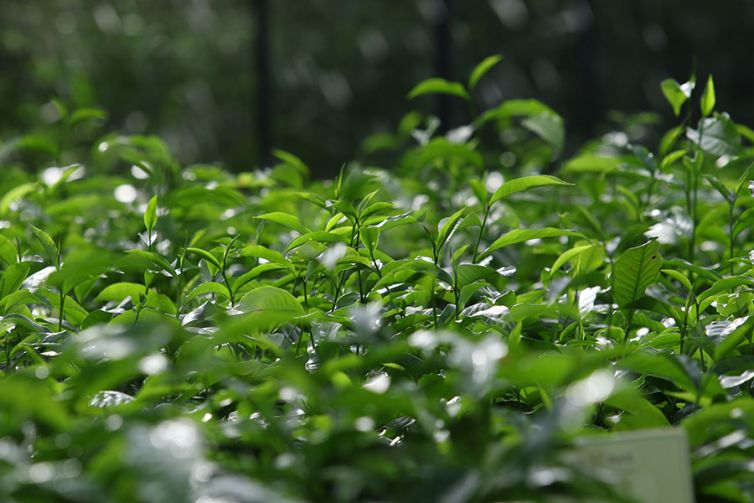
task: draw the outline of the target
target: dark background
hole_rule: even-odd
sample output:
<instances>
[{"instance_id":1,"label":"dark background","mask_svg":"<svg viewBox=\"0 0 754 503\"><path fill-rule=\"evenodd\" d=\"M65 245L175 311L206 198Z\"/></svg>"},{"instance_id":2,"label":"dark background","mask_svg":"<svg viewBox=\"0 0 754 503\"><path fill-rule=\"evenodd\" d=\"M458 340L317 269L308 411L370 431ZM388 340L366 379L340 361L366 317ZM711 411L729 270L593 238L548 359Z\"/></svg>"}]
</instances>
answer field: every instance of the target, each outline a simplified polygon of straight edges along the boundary
<instances>
[{"instance_id":1,"label":"dark background","mask_svg":"<svg viewBox=\"0 0 754 503\"><path fill-rule=\"evenodd\" d=\"M751 61L754 2L743 0L634 0L628 1L548 0L2 0L0 20L0 139L7 140L43 122L50 114L49 99L59 97L71 107L100 106L109 113L106 129L162 135L182 162L221 162L234 171L264 165L270 145L302 156L318 176L328 176L359 153L359 144L371 133L394 130L403 115L412 108L443 116L451 127L469 119L452 99L449 110L440 110L436 101L426 97L409 103L405 94L420 80L440 73L463 82L476 63L490 54L501 53L506 60L483 80L476 98L485 107L509 98L535 97L550 105L564 117L569 148L616 125L614 110L629 114L650 110L659 111L664 126L674 121L659 91L659 81L670 76L684 82L695 67L701 82L709 72L715 75L719 109L726 110L739 122L754 124L754 68Z\"/></svg>"}]
</instances>

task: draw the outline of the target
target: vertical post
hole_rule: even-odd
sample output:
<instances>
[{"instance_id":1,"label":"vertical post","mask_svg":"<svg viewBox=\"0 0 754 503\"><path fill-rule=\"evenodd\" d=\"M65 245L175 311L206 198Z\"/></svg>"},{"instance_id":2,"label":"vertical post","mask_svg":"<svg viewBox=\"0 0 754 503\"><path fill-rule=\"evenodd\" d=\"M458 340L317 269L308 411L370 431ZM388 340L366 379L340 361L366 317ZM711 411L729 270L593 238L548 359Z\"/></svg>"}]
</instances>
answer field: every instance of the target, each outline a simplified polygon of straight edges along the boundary
<instances>
[{"instance_id":1,"label":"vertical post","mask_svg":"<svg viewBox=\"0 0 754 503\"><path fill-rule=\"evenodd\" d=\"M251 2L253 22L255 27L255 33L252 39L254 64L253 66L257 83L254 110L257 134L258 162L264 164L270 162L272 143L272 122L271 105L272 97L269 32L269 5L268 0L248 0Z\"/></svg>"},{"instance_id":2,"label":"vertical post","mask_svg":"<svg viewBox=\"0 0 754 503\"><path fill-rule=\"evenodd\" d=\"M451 30L452 8L452 0L435 0L435 13L434 24L435 46L435 60L434 69L436 76L452 81L452 68L453 64L452 55L452 35ZM437 113L441 123L441 131L445 132L451 127L452 115L452 111L450 97L443 94L438 94L436 100Z\"/></svg>"},{"instance_id":3,"label":"vertical post","mask_svg":"<svg viewBox=\"0 0 754 503\"><path fill-rule=\"evenodd\" d=\"M581 86L580 101L585 106L580 107L583 112L582 116L584 129L590 136L595 134L596 125L600 118L602 105L598 78L597 65L598 37L596 23L596 3L592 0L584 0L585 7L589 9L589 19L588 24L579 38L576 57L579 62L579 71L581 78Z\"/></svg>"}]
</instances>

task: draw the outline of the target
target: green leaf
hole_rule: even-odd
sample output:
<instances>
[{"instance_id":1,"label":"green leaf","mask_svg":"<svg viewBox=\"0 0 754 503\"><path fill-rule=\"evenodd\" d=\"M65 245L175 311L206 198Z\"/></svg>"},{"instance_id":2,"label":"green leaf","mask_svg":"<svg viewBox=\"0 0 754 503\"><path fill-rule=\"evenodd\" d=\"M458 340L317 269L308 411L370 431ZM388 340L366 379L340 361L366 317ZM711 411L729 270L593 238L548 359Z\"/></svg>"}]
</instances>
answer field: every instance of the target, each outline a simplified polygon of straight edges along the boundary
<instances>
[{"instance_id":1,"label":"green leaf","mask_svg":"<svg viewBox=\"0 0 754 503\"><path fill-rule=\"evenodd\" d=\"M241 251L241 255L261 258L268 261L284 265L289 265L291 262L284 258L280 252L270 249L260 245L252 244L244 247Z\"/></svg>"},{"instance_id":2,"label":"green leaf","mask_svg":"<svg viewBox=\"0 0 754 503\"><path fill-rule=\"evenodd\" d=\"M198 296L210 294L215 294L222 295L225 299L230 299L230 293L227 287L223 284L216 282L210 281L201 284L186 295L185 301L187 302Z\"/></svg>"},{"instance_id":3,"label":"green leaf","mask_svg":"<svg viewBox=\"0 0 754 503\"><path fill-rule=\"evenodd\" d=\"M729 204L733 204L735 200L735 195L727 188L723 182L713 175L705 174L704 177L721 195Z\"/></svg>"},{"instance_id":4,"label":"green leaf","mask_svg":"<svg viewBox=\"0 0 754 503\"><path fill-rule=\"evenodd\" d=\"M3 195L2 199L0 199L0 213L4 214L9 211L12 204L23 197L28 193L33 192L39 188L39 183L29 182L31 183L23 183L6 191Z\"/></svg>"},{"instance_id":5,"label":"green leaf","mask_svg":"<svg viewBox=\"0 0 754 503\"><path fill-rule=\"evenodd\" d=\"M591 251L594 247L599 245L590 243L590 244L576 246L568 250L560 255L553 264L549 273L550 278L565 264L569 261L574 259L583 253Z\"/></svg>"},{"instance_id":6,"label":"green leaf","mask_svg":"<svg viewBox=\"0 0 754 503\"><path fill-rule=\"evenodd\" d=\"M2 415L3 421L3 434L9 431L21 431L21 426L36 424L44 426L43 431L64 432L69 431L74 420L69 414L68 409L60 399L50 382L34 378L33 375L20 375L10 375L0 380L0 410L5 411Z\"/></svg>"},{"instance_id":7,"label":"green leaf","mask_svg":"<svg viewBox=\"0 0 754 503\"><path fill-rule=\"evenodd\" d=\"M730 328L723 329L722 338L715 349L714 355L715 361L719 361L732 351L746 338L751 336L753 324L751 319L747 319L744 323L738 324L733 324L734 320L730 323Z\"/></svg>"},{"instance_id":8,"label":"green leaf","mask_svg":"<svg viewBox=\"0 0 754 503\"><path fill-rule=\"evenodd\" d=\"M468 85L468 90L473 90L484 75L488 73L491 69L503 60L502 55L493 55L486 58L473 69L469 78Z\"/></svg>"},{"instance_id":9,"label":"green leaf","mask_svg":"<svg viewBox=\"0 0 754 503\"><path fill-rule=\"evenodd\" d=\"M486 123L493 120L504 120L516 117L529 117L545 113L556 114L551 108L539 101L531 99L518 99L514 100L509 100L504 102L498 106L483 113L475 122L478 128Z\"/></svg>"},{"instance_id":10,"label":"green leaf","mask_svg":"<svg viewBox=\"0 0 754 503\"><path fill-rule=\"evenodd\" d=\"M476 264L459 264L456 270L457 277L459 286L463 287L479 280L483 279L492 284L500 277L500 274L493 268Z\"/></svg>"},{"instance_id":11,"label":"green leaf","mask_svg":"<svg viewBox=\"0 0 754 503\"><path fill-rule=\"evenodd\" d=\"M112 258L108 253L103 250L81 249L83 250L77 250L67 256L59 270L52 273L48 279L48 284L59 288L66 294L83 281L100 276L112 268Z\"/></svg>"},{"instance_id":12,"label":"green leaf","mask_svg":"<svg viewBox=\"0 0 754 503\"><path fill-rule=\"evenodd\" d=\"M530 189L530 188L553 185L567 186L572 184L569 183L550 175L536 175L512 179L507 181L495 191L490 201L491 204L512 194Z\"/></svg>"},{"instance_id":13,"label":"green leaf","mask_svg":"<svg viewBox=\"0 0 754 503\"><path fill-rule=\"evenodd\" d=\"M379 241L380 233L380 229L376 227L363 227L360 231L360 238L362 242L369 252L370 254L374 253L377 247Z\"/></svg>"},{"instance_id":14,"label":"green leaf","mask_svg":"<svg viewBox=\"0 0 754 503\"><path fill-rule=\"evenodd\" d=\"M18 252L15 244L11 240L4 236L5 235L0 234L0 260L4 261L6 264L10 265L18 262Z\"/></svg>"},{"instance_id":15,"label":"green leaf","mask_svg":"<svg viewBox=\"0 0 754 503\"><path fill-rule=\"evenodd\" d=\"M662 412L651 402L634 391L629 389L618 391L605 399L604 404L609 406L619 408L631 414L632 424L640 424L643 428L661 427L665 427L670 425L669 421Z\"/></svg>"},{"instance_id":16,"label":"green leaf","mask_svg":"<svg viewBox=\"0 0 754 503\"><path fill-rule=\"evenodd\" d=\"M463 85L457 82L451 82L441 78L432 78L424 81L415 86L408 94L408 99L413 99L419 96L431 94L443 94L452 95L467 100L471 99Z\"/></svg>"},{"instance_id":17,"label":"green leaf","mask_svg":"<svg viewBox=\"0 0 754 503\"><path fill-rule=\"evenodd\" d=\"M186 250L191 253L197 255L216 267L219 271L223 269L222 265L218 259L208 251L199 248L191 247L187 247Z\"/></svg>"},{"instance_id":18,"label":"green leaf","mask_svg":"<svg viewBox=\"0 0 754 503\"><path fill-rule=\"evenodd\" d=\"M31 226L32 231L42 247L46 256L45 258L52 264L59 267L57 246L51 236L41 229L34 226Z\"/></svg>"},{"instance_id":19,"label":"green leaf","mask_svg":"<svg viewBox=\"0 0 754 503\"><path fill-rule=\"evenodd\" d=\"M253 268L249 271L239 276L234 280L233 285L234 292L238 290L242 287L262 274L272 271L289 270L290 266L285 264L275 263L264 263L266 264L261 264Z\"/></svg>"},{"instance_id":20,"label":"green leaf","mask_svg":"<svg viewBox=\"0 0 754 503\"><path fill-rule=\"evenodd\" d=\"M629 355L618 362L619 367L639 373L658 377L670 381L685 391L694 392L697 390L697 386L680 361L672 355L645 351L640 351Z\"/></svg>"},{"instance_id":21,"label":"green leaf","mask_svg":"<svg viewBox=\"0 0 754 503\"><path fill-rule=\"evenodd\" d=\"M695 130L688 127L686 134L687 138L693 143L697 145L704 151L710 154L718 157L723 155L734 156L739 154L741 150L741 137L735 125L728 117L723 114L718 114L717 116L704 119L700 122L699 129Z\"/></svg>"},{"instance_id":22,"label":"green leaf","mask_svg":"<svg viewBox=\"0 0 754 503\"><path fill-rule=\"evenodd\" d=\"M699 307L699 313L703 312L711 303L714 299L715 295L725 292L731 292L738 287L744 285L752 286L754 283L751 279L744 277L728 277L717 281L705 291L698 295L697 299L697 303Z\"/></svg>"},{"instance_id":23,"label":"green leaf","mask_svg":"<svg viewBox=\"0 0 754 503\"><path fill-rule=\"evenodd\" d=\"M509 232L499 238L495 241L480 255L480 259L489 255L493 252L507 246L523 242L530 240L565 236L585 238L585 235L572 231L549 227L537 229L516 229Z\"/></svg>"},{"instance_id":24,"label":"green leaf","mask_svg":"<svg viewBox=\"0 0 754 503\"><path fill-rule=\"evenodd\" d=\"M317 231L313 231L300 236L291 241L287 247L287 251L290 251L308 242L314 241L322 243L327 242L346 242L346 238L341 234L333 232Z\"/></svg>"},{"instance_id":25,"label":"green leaf","mask_svg":"<svg viewBox=\"0 0 754 503\"><path fill-rule=\"evenodd\" d=\"M175 270L166 259L156 253L145 250L137 249L132 250L127 250L127 254L137 258L143 262L145 262L152 266L156 266L156 269L149 268L150 270L163 271L169 272L171 276L175 277L177 274Z\"/></svg>"},{"instance_id":26,"label":"green leaf","mask_svg":"<svg viewBox=\"0 0 754 503\"><path fill-rule=\"evenodd\" d=\"M739 397L726 402L713 404L684 418L681 424L688 433L690 446L695 449L719 437L722 432L728 432L727 428L735 428L737 418L741 418L745 421L741 424L751 423L749 418L754 417L754 400L749 396Z\"/></svg>"},{"instance_id":27,"label":"green leaf","mask_svg":"<svg viewBox=\"0 0 754 503\"><path fill-rule=\"evenodd\" d=\"M308 176L309 172L309 168L300 158L289 152L278 149L274 149L272 153L274 156L284 163L296 169L300 174L304 176Z\"/></svg>"},{"instance_id":28,"label":"green leaf","mask_svg":"<svg viewBox=\"0 0 754 503\"><path fill-rule=\"evenodd\" d=\"M661 82L661 89L663 94L673 110L675 116L679 116L681 108L690 96L690 93L687 94L679 83L673 79L666 79Z\"/></svg>"},{"instance_id":29,"label":"green leaf","mask_svg":"<svg viewBox=\"0 0 754 503\"><path fill-rule=\"evenodd\" d=\"M671 277L681 283L685 287L687 291L692 292L693 290L692 286L687 276L683 274L678 271L671 269L661 269L661 272Z\"/></svg>"},{"instance_id":30,"label":"green leaf","mask_svg":"<svg viewBox=\"0 0 754 503\"><path fill-rule=\"evenodd\" d=\"M305 314L299 302L289 292L273 286L262 286L250 291L241 298L236 309L241 312L241 323L245 330L257 331L262 330L267 330L275 326L291 322Z\"/></svg>"},{"instance_id":31,"label":"green leaf","mask_svg":"<svg viewBox=\"0 0 754 503\"><path fill-rule=\"evenodd\" d=\"M123 301L126 297L130 297L133 303L138 302L140 296L146 294L146 288L143 284L128 282L120 282L109 285L99 292L99 294L94 298L95 302L110 301L119 302Z\"/></svg>"},{"instance_id":32,"label":"green leaf","mask_svg":"<svg viewBox=\"0 0 754 503\"><path fill-rule=\"evenodd\" d=\"M5 269L0 276L0 301L8 295L18 290L27 276L29 271L29 263L22 262L12 264Z\"/></svg>"},{"instance_id":33,"label":"green leaf","mask_svg":"<svg viewBox=\"0 0 754 503\"><path fill-rule=\"evenodd\" d=\"M649 311L663 315L663 316L673 318L679 326L683 323L683 317L679 310L667 303L652 297L645 295L636 301L625 306L627 308L637 310Z\"/></svg>"},{"instance_id":34,"label":"green leaf","mask_svg":"<svg viewBox=\"0 0 754 503\"><path fill-rule=\"evenodd\" d=\"M713 77L710 75L708 78L707 83L705 89L701 98L700 105L701 112L703 117L706 117L710 115L714 109L716 101L715 91Z\"/></svg>"},{"instance_id":35,"label":"green leaf","mask_svg":"<svg viewBox=\"0 0 754 503\"><path fill-rule=\"evenodd\" d=\"M302 225L297 217L288 213L278 212L272 212L257 216L254 218L273 222L295 230L302 234L309 232L311 230Z\"/></svg>"},{"instance_id":36,"label":"green leaf","mask_svg":"<svg viewBox=\"0 0 754 503\"><path fill-rule=\"evenodd\" d=\"M440 221L437 239L436 241L438 249L441 248L450 237L454 231L460 220L468 211L468 208L462 208L449 217Z\"/></svg>"},{"instance_id":37,"label":"green leaf","mask_svg":"<svg viewBox=\"0 0 754 503\"><path fill-rule=\"evenodd\" d=\"M553 157L560 153L563 147L565 139L565 131L562 117L556 114L547 112L528 117L521 122L522 126L531 131L541 138L551 146L553 150Z\"/></svg>"},{"instance_id":38,"label":"green leaf","mask_svg":"<svg viewBox=\"0 0 754 503\"><path fill-rule=\"evenodd\" d=\"M616 157L590 154L584 154L567 162L563 168L564 173L611 173L619 170L622 160Z\"/></svg>"},{"instance_id":39,"label":"green leaf","mask_svg":"<svg viewBox=\"0 0 754 503\"><path fill-rule=\"evenodd\" d=\"M636 301L642 297L647 287L653 284L659 279L662 261L659 251L660 246L657 241L651 241L643 245L626 250L615 262L613 284L613 300L620 306L624 306Z\"/></svg>"},{"instance_id":40,"label":"green leaf","mask_svg":"<svg viewBox=\"0 0 754 503\"><path fill-rule=\"evenodd\" d=\"M149 233L153 230L156 223L157 217L157 197L155 194L150 200L147 205L144 215L144 223L147 230Z\"/></svg>"}]
</instances>

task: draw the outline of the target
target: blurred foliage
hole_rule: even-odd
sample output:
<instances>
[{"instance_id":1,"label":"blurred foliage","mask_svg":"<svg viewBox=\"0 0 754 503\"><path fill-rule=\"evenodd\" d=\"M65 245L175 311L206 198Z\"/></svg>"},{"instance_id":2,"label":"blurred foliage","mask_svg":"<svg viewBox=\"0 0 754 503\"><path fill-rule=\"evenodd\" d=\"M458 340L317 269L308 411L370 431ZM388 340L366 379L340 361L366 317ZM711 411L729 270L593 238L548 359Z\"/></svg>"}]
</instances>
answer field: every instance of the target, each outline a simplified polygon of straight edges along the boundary
<instances>
[{"instance_id":1,"label":"blurred foliage","mask_svg":"<svg viewBox=\"0 0 754 503\"><path fill-rule=\"evenodd\" d=\"M412 106L442 93L469 109L471 124L440 133L437 120L415 111L405 114L396 131L370 136L363 152L393 160L382 169L351 162L335 178L312 181L308 164L292 153L276 149L274 167L231 172L214 165L181 163L159 136L107 132L101 109L52 101L41 108L48 120L0 143L0 502L112 502L425 501L451 503L498 501L629 501L608 472L568 461L578 438L670 426L688 436L696 495L700 501L749 501L754 493L754 340L754 131L720 111L714 79L665 80L658 86L676 122L656 148L640 144L636 130L616 130L588 142L572 155L564 153L565 121L552 107L533 99L510 99L479 108L485 84L507 63L493 54L458 81L427 79L410 88Z\"/></svg>"},{"instance_id":2,"label":"blurred foliage","mask_svg":"<svg viewBox=\"0 0 754 503\"><path fill-rule=\"evenodd\" d=\"M221 161L234 170L247 169L261 162L254 113L257 80L253 62L253 2L249 0L167 0L156 2L133 0L41 0L4 2L0 26L0 129L6 137L55 116L55 107L36 107L58 96L71 108L98 106L108 110L107 127L135 134L160 134L183 161ZM754 5L744 0L716 3L699 0L596 2L588 0L486 0L474 2L454 1L452 28L455 75L466 75L477 61L491 53L502 53L508 62L484 81L478 97L482 109L503 99L533 97L547 102L569 119L569 151L588 137L616 125L643 127L629 115L646 109L662 110L657 82L669 76L680 78L690 73L696 56L700 72L718 74L722 103L736 106L736 119L754 123L754 99L749 91L754 79L754 69L741 63L748 60L748 45L740 43L754 27ZM373 132L390 132L400 119L406 94L415 82L432 75L436 46L433 29L435 0L388 2L378 0L269 0L273 90L273 146L295 151L308 160L317 176L333 175L344 162L360 155L359 142ZM455 106L452 127L470 120L464 108ZM421 103L424 112L434 112L432 99ZM629 112L628 116L608 113L612 110Z\"/></svg>"}]
</instances>

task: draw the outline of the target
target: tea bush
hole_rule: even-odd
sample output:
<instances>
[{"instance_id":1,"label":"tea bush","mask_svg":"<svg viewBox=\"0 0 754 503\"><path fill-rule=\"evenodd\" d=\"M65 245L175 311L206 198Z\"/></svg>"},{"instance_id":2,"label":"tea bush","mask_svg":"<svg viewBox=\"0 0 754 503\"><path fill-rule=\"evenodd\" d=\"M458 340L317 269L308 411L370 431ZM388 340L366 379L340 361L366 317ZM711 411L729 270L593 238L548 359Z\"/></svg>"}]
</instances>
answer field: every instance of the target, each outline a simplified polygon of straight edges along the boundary
<instances>
[{"instance_id":1,"label":"tea bush","mask_svg":"<svg viewBox=\"0 0 754 503\"><path fill-rule=\"evenodd\" d=\"M303 160L278 150L274 167L235 174L211 165L179 166L158 137L101 135L99 109L68 110L56 101L57 121L0 145L0 259L3 268L0 283L0 498L4 501L444 501L502 501L597 497L626 500L603 476L569 464L564 456L575 437L672 425L685 430L690 440L696 493L706 501L749 501L753 496L754 380L754 254L752 176L754 132L715 109L714 85L664 81L661 87L679 121L654 150L632 142L631 130L606 134L563 161L564 121L554 110L535 100L511 99L490 110L475 112L475 86L501 58L482 61L465 84L434 79L418 84L410 98L443 92L467 102L475 120L442 136L435 121L409 112L394 134L370 137L361 148L366 157L392 159L388 169L352 162L333 180L313 181Z\"/></svg>"}]
</instances>

